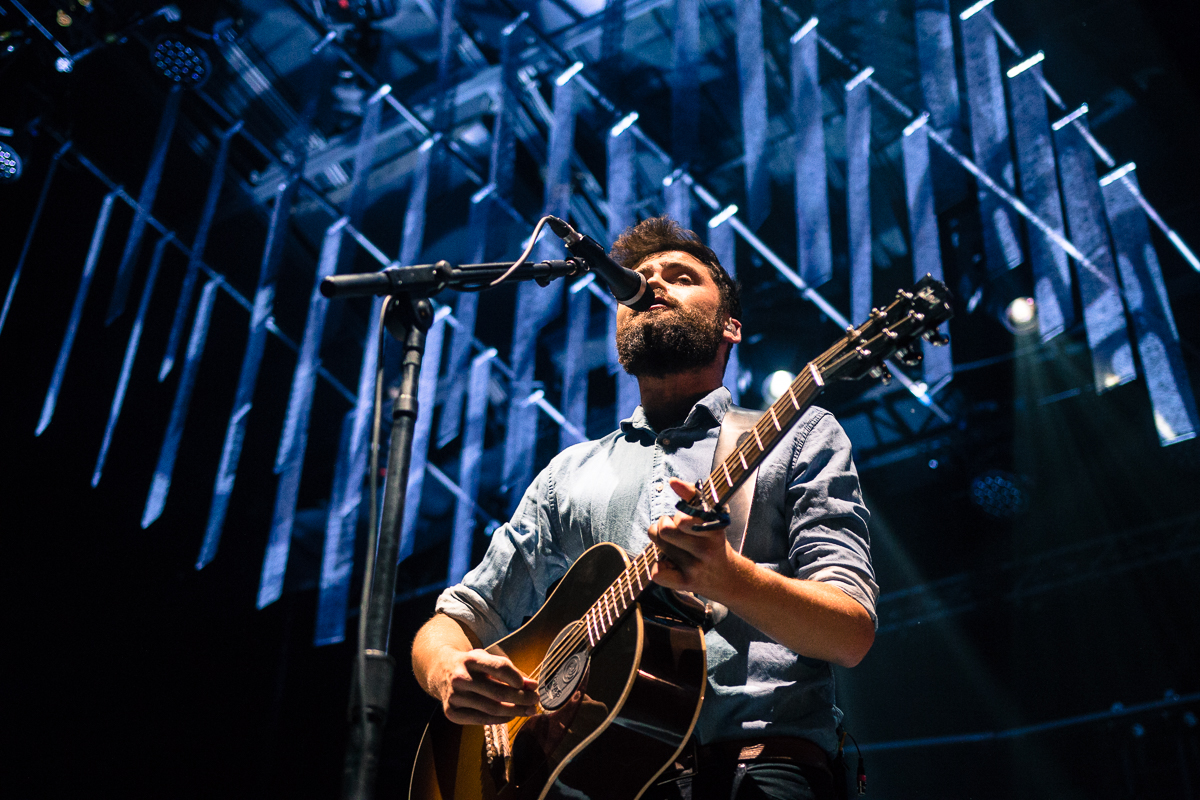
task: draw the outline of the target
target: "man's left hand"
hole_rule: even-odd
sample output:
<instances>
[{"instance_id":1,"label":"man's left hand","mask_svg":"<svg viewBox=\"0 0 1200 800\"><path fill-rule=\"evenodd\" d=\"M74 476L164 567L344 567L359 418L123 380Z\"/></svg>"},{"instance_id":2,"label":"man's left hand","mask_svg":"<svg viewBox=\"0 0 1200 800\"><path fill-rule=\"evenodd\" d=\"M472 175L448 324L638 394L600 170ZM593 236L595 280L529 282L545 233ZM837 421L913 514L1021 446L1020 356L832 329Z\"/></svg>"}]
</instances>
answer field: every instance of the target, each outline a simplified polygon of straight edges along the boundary
<instances>
[{"instance_id":1,"label":"man's left hand","mask_svg":"<svg viewBox=\"0 0 1200 800\"><path fill-rule=\"evenodd\" d=\"M648 532L650 537L665 553L665 558L659 560L655 566L653 580L664 587L700 594L710 599L720 600L724 589L735 577L740 557L728 544L725 527L702 531L694 530L705 520L678 511L673 517L662 516L651 525ZM697 493L694 485L672 477L669 483L673 491L683 499L689 499Z\"/></svg>"}]
</instances>

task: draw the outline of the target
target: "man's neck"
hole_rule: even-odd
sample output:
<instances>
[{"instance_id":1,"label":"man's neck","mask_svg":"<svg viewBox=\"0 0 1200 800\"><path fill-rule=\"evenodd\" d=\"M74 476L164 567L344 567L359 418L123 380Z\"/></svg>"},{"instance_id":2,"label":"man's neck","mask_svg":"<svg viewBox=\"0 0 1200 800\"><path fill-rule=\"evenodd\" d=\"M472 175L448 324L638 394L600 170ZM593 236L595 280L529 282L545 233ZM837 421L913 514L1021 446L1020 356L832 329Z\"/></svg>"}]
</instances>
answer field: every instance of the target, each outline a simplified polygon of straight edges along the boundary
<instances>
[{"instance_id":1,"label":"man's neck","mask_svg":"<svg viewBox=\"0 0 1200 800\"><path fill-rule=\"evenodd\" d=\"M642 407L648 423L655 431L661 431L682 423L696 402L722 385L723 370L716 371L710 366L695 371L681 372L656 377L646 376L637 377Z\"/></svg>"}]
</instances>

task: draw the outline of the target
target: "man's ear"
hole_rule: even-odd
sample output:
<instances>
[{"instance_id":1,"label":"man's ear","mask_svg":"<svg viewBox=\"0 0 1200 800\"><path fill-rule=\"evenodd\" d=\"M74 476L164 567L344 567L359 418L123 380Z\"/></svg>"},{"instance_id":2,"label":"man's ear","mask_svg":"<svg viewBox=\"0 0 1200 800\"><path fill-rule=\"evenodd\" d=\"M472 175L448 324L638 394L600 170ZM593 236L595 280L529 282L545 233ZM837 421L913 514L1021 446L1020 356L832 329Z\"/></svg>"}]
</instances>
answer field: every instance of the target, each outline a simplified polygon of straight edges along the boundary
<instances>
[{"instance_id":1,"label":"man's ear","mask_svg":"<svg viewBox=\"0 0 1200 800\"><path fill-rule=\"evenodd\" d=\"M723 341L732 345L740 342L742 338L741 329L741 324L739 320L730 317L726 321L723 331Z\"/></svg>"}]
</instances>

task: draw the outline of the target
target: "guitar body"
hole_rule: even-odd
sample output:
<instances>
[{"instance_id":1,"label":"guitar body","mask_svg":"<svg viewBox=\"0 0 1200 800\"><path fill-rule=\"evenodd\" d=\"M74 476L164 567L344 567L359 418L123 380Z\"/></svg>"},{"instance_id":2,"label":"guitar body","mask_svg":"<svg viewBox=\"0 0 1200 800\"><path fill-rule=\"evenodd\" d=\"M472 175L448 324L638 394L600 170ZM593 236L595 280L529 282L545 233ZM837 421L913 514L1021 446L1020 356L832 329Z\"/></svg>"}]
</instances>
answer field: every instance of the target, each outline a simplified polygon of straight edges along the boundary
<instances>
[{"instance_id":1,"label":"guitar body","mask_svg":"<svg viewBox=\"0 0 1200 800\"><path fill-rule=\"evenodd\" d=\"M459 726L436 714L422 738L410 786L410 800L547 800L588 798L635 800L679 754L696 723L707 681L703 631L681 620L647 614L636 603L578 666L563 667L557 676L546 676L565 686L552 710L526 720L510 739L509 759L495 758L486 738L505 726ZM605 542L587 550L569 570L538 613L523 626L488 649L507 656L526 675L536 675L550 647L563 629L576 623L631 562L624 550Z\"/></svg>"}]
</instances>

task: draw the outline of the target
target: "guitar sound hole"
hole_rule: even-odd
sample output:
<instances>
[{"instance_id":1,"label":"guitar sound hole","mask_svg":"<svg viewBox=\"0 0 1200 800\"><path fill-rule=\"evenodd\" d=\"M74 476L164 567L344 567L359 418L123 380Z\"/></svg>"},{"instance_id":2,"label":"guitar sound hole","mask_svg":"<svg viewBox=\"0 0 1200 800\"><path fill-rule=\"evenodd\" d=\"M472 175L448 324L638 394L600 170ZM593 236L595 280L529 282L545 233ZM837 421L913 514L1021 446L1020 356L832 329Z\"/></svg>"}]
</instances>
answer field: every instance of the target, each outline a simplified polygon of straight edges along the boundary
<instances>
[{"instance_id":1,"label":"guitar sound hole","mask_svg":"<svg viewBox=\"0 0 1200 800\"><path fill-rule=\"evenodd\" d=\"M569 699L586 671L589 654L587 639L581 622L575 622L563 629L548 649L546 658L543 662L538 690L540 703L544 709L555 710Z\"/></svg>"}]
</instances>

